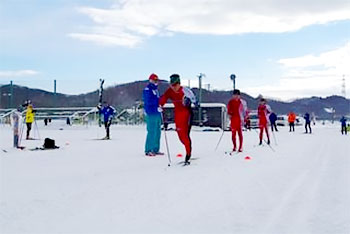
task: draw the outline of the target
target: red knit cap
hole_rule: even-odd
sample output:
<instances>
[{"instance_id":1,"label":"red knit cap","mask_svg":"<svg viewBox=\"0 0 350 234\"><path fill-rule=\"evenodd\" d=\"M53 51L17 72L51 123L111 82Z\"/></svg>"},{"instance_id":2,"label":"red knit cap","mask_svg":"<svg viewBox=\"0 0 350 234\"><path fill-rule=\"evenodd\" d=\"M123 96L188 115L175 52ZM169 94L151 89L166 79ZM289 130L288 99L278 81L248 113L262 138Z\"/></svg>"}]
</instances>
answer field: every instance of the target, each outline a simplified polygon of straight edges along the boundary
<instances>
[{"instance_id":1,"label":"red knit cap","mask_svg":"<svg viewBox=\"0 0 350 234\"><path fill-rule=\"evenodd\" d=\"M158 76L156 74L152 73L149 78L149 80L158 80Z\"/></svg>"}]
</instances>

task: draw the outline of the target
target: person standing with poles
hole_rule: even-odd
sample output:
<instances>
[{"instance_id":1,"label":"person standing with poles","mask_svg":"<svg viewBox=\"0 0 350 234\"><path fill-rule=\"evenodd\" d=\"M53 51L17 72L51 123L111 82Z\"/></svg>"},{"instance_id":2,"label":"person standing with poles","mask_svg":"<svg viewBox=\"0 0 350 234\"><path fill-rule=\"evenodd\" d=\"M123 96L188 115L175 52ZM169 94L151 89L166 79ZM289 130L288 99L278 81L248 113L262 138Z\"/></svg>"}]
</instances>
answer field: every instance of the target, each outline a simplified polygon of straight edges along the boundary
<instances>
[{"instance_id":1,"label":"person standing with poles","mask_svg":"<svg viewBox=\"0 0 350 234\"><path fill-rule=\"evenodd\" d=\"M295 124L296 116L294 112L291 111L288 115L288 121L290 129L289 132L295 131L295 126L294 128Z\"/></svg>"},{"instance_id":2,"label":"person standing with poles","mask_svg":"<svg viewBox=\"0 0 350 234\"><path fill-rule=\"evenodd\" d=\"M103 115L105 129L106 131L106 136L101 140L109 140L110 138L110 128L112 121L113 118L116 112L116 110L105 101L103 102L103 106L99 105L97 107L99 111L100 112L98 113Z\"/></svg>"},{"instance_id":3,"label":"person standing with poles","mask_svg":"<svg viewBox=\"0 0 350 234\"><path fill-rule=\"evenodd\" d=\"M227 103L228 114L230 117L231 123L230 125L232 133L233 150L231 151L236 151L237 149L236 140L236 136L238 133L239 141L239 145L238 152L242 152L243 142L243 137L242 130L247 114L247 105L245 100L241 99L240 92L240 90L236 89L233 90L233 95L232 100L231 98L228 104Z\"/></svg>"},{"instance_id":4,"label":"person standing with poles","mask_svg":"<svg viewBox=\"0 0 350 234\"><path fill-rule=\"evenodd\" d=\"M270 144L270 140L268 130L268 117L271 112L272 112L270 106L266 103L266 99L262 98L261 97L260 102L258 108L259 127L260 129L259 140L259 145L262 145L263 135L264 129L268 140L267 141L268 146Z\"/></svg>"},{"instance_id":5,"label":"person standing with poles","mask_svg":"<svg viewBox=\"0 0 350 234\"><path fill-rule=\"evenodd\" d=\"M144 88L143 93L144 110L146 115L147 133L146 141L145 146L145 155L148 156L164 155L165 154L159 151L160 147L161 128L162 118L159 106L159 96L158 85L159 79L157 75L153 73L149 77L149 81L148 85Z\"/></svg>"},{"instance_id":6,"label":"person standing with poles","mask_svg":"<svg viewBox=\"0 0 350 234\"><path fill-rule=\"evenodd\" d=\"M193 114L191 106L193 102L197 107L198 105L195 96L191 90L187 88L181 86L180 77L177 73L170 76L170 87L166 91L160 98L159 102L160 106L164 106L168 99L171 99L174 105L174 117L176 128L177 133L180 140L185 147L186 151L186 156L184 165L189 165L192 151L192 144L190 136L190 132L192 124Z\"/></svg>"},{"instance_id":7,"label":"person standing with poles","mask_svg":"<svg viewBox=\"0 0 350 234\"><path fill-rule=\"evenodd\" d=\"M14 138L12 139L14 140L13 143L14 148L22 148L19 145L19 126L21 115L20 111L19 113L20 108L18 108L12 113L12 117L13 133Z\"/></svg>"},{"instance_id":8,"label":"person standing with poles","mask_svg":"<svg viewBox=\"0 0 350 234\"><path fill-rule=\"evenodd\" d=\"M305 131L306 135L308 132L308 128L309 130L310 135L312 133L311 126L311 122L310 115L307 111L304 116L305 122L305 129L306 133Z\"/></svg>"},{"instance_id":9,"label":"person standing with poles","mask_svg":"<svg viewBox=\"0 0 350 234\"><path fill-rule=\"evenodd\" d=\"M35 118L35 110L34 110L32 105L30 101L29 101L27 105L27 108L25 120L27 128L26 139L27 140L31 140L34 138L30 138L30 132L32 128L32 123L34 122Z\"/></svg>"},{"instance_id":10,"label":"person standing with poles","mask_svg":"<svg viewBox=\"0 0 350 234\"><path fill-rule=\"evenodd\" d=\"M344 132L346 136L347 134L347 129L346 122L347 120L343 115L341 119L340 118L341 126L341 132L343 136Z\"/></svg>"},{"instance_id":11,"label":"person standing with poles","mask_svg":"<svg viewBox=\"0 0 350 234\"><path fill-rule=\"evenodd\" d=\"M276 122L277 120L277 116L273 111L269 116L269 117L271 128L272 133L275 129L276 133L278 131L277 128Z\"/></svg>"}]
</instances>

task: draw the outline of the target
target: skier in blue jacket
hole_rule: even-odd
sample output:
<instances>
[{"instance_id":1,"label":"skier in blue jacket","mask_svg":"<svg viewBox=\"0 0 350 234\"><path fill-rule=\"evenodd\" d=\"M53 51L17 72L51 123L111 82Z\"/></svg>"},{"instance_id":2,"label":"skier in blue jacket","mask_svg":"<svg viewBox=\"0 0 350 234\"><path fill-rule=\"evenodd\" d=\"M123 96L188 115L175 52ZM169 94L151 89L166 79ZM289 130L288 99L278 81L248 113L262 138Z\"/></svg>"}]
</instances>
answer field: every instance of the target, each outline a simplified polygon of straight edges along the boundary
<instances>
[{"instance_id":1,"label":"skier in blue jacket","mask_svg":"<svg viewBox=\"0 0 350 234\"><path fill-rule=\"evenodd\" d=\"M103 102L103 106L97 106L97 107L99 110L100 114L102 114L104 118L104 123L106 131L106 136L102 139L106 140L109 140L110 138L110 126L112 122L112 120L116 112L116 110L106 102Z\"/></svg>"},{"instance_id":2,"label":"skier in blue jacket","mask_svg":"<svg viewBox=\"0 0 350 234\"><path fill-rule=\"evenodd\" d=\"M277 131L277 126L276 122L277 120L277 116L273 111L269 116L270 123L272 132L274 131L274 128L277 133L278 129Z\"/></svg>"},{"instance_id":3,"label":"skier in blue jacket","mask_svg":"<svg viewBox=\"0 0 350 234\"><path fill-rule=\"evenodd\" d=\"M305 121L305 130L306 132L304 133L308 133L308 128L309 130L310 135L312 133L311 126L310 114L309 113L305 113L304 117Z\"/></svg>"},{"instance_id":4,"label":"skier in blue jacket","mask_svg":"<svg viewBox=\"0 0 350 234\"><path fill-rule=\"evenodd\" d=\"M160 147L161 127L161 115L159 105L159 101L158 82L159 80L157 74L151 74L149 78L149 84L144 88L143 93L144 110L145 110L147 129L147 136L145 146L145 155L148 156L164 155L164 153L159 152Z\"/></svg>"},{"instance_id":5,"label":"skier in blue jacket","mask_svg":"<svg viewBox=\"0 0 350 234\"><path fill-rule=\"evenodd\" d=\"M340 118L341 126L341 130L342 134L346 133L344 134L347 135L347 129L346 122L347 120L343 115L341 119Z\"/></svg>"}]
</instances>

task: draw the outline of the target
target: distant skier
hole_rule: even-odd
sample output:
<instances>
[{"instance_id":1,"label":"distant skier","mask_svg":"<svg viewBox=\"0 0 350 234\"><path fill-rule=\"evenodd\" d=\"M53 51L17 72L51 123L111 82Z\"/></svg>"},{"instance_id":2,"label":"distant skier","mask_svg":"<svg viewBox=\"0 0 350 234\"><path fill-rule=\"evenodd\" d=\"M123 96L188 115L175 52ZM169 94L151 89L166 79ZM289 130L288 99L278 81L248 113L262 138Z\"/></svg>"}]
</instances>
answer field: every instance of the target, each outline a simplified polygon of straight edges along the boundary
<instances>
[{"instance_id":1,"label":"distant skier","mask_svg":"<svg viewBox=\"0 0 350 234\"><path fill-rule=\"evenodd\" d=\"M316 117L314 112L312 112L311 117L311 121L313 125L316 125Z\"/></svg>"},{"instance_id":2,"label":"distant skier","mask_svg":"<svg viewBox=\"0 0 350 234\"><path fill-rule=\"evenodd\" d=\"M168 99L171 99L174 105L174 117L176 128L177 133L180 140L185 147L186 151L185 165L189 165L191 156L192 149L192 145L190 136L190 132L192 124L193 114L191 106L191 103L198 104L196 100L195 96L192 91L188 88L181 86L180 77L177 73L170 76L170 87L166 91L160 98L159 103L162 107L166 103Z\"/></svg>"},{"instance_id":3,"label":"distant skier","mask_svg":"<svg viewBox=\"0 0 350 234\"><path fill-rule=\"evenodd\" d=\"M346 126L347 118L346 120L345 116L342 116L341 120L340 118L341 126L341 130L342 134L346 133L344 134L347 135L347 124Z\"/></svg>"},{"instance_id":4,"label":"distant skier","mask_svg":"<svg viewBox=\"0 0 350 234\"><path fill-rule=\"evenodd\" d=\"M269 118L271 126L271 130L274 131L274 129L277 133L278 129L277 131L277 126L276 122L277 120L277 116L273 111L269 116Z\"/></svg>"},{"instance_id":5,"label":"distant skier","mask_svg":"<svg viewBox=\"0 0 350 234\"><path fill-rule=\"evenodd\" d=\"M159 80L157 74L151 74L149 78L149 82L147 86L143 89L143 96L144 108L146 116L147 132L145 147L145 155L148 156L164 155L165 154L159 151L160 147L161 127L162 120L161 119L161 114L159 108L159 97L158 84Z\"/></svg>"},{"instance_id":6,"label":"distant skier","mask_svg":"<svg viewBox=\"0 0 350 234\"><path fill-rule=\"evenodd\" d=\"M14 135L14 137L13 146L16 148L20 148L19 145L19 125L21 114L19 111L19 108L12 113L13 135Z\"/></svg>"},{"instance_id":7,"label":"distant skier","mask_svg":"<svg viewBox=\"0 0 350 234\"><path fill-rule=\"evenodd\" d=\"M98 105L97 107L99 111L99 113L103 115L104 119L104 124L106 132L106 136L102 139L105 140L109 140L110 138L110 128L112 121L113 118L116 112L116 110L105 101L104 103L103 101L103 106Z\"/></svg>"},{"instance_id":8,"label":"distant skier","mask_svg":"<svg viewBox=\"0 0 350 234\"><path fill-rule=\"evenodd\" d=\"M242 128L244 124L247 117L247 105L245 100L241 99L240 92L240 90L236 89L233 92L233 96L228 103L227 107L228 113L230 117L231 123L230 125L232 133L233 151L237 151L236 138L236 134L238 134L239 140L239 145L238 152L242 152L243 143L243 139Z\"/></svg>"},{"instance_id":9,"label":"distant skier","mask_svg":"<svg viewBox=\"0 0 350 234\"><path fill-rule=\"evenodd\" d=\"M308 133L308 128L309 130L310 135L312 133L311 126L311 122L310 115L307 111L304 116L305 122L305 133Z\"/></svg>"},{"instance_id":10,"label":"distant skier","mask_svg":"<svg viewBox=\"0 0 350 234\"><path fill-rule=\"evenodd\" d=\"M251 129L251 122L248 112L249 114L249 110L248 110L246 115L245 124L245 128L250 131Z\"/></svg>"},{"instance_id":11,"label":"distant skier","mask_svg":"<svg viewBox=\"0 0 350 234\"><path fill-rule=\"evenodd\" d=\"M71 122L70 117L67 117L66 120L66 124L70 126L71 124Z\"/></svg>"},{"instance_id":12,"label":"distant skier","mask_svg":"<svg viewBox=\"0 0 350 234\"><path fill-rule=\"evenodd\" d=\"M295 124L296 116L294 112L290 112L288 115L288 119L289 127L290 127L289 132L293 131L294 133L295 129Z\"/></svg>"},{"instance_id":13,"label":"distant skier","mask_svg":"<svg viewBox=\"0 0 350 234\"><path fill-rule=\"evenodd\" d=\"M267 138L267 144L270 144L270 141L268 129L268 124L269 114L272 112L270 106L266 103L266 99L262 98L261 97L260 102L258 107L258 111L259 125L260 130L259 141L260 139L259 145L263 144L262 143L263 138L263 134L264 130L265 130Z\"/></svg>"},{"instance_id":14,"label":"distant skier","mask_svg":"<svg viewBox=\"0 0 350 234\"><path fill-rule=\"evenodd\" d=\"M32 124L35 120L35 113L36 111L34 110L32 105L31 102L28 102L27 104L27 108L25 122L26 122L27 130L26 139L29 140L33 139L34 138L30 138L30 132L32 128Z\"/></svg>"}]
</instances>

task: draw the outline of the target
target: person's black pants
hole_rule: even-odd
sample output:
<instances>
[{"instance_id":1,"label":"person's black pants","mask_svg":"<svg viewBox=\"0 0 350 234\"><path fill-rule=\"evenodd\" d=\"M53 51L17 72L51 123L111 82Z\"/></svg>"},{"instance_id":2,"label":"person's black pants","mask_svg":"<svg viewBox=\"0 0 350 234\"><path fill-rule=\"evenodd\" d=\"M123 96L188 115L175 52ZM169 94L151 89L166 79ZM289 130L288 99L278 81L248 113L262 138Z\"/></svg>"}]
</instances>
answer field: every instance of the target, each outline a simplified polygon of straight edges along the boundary
<instances>
[{"instance_id":1,"label":"person's black pants","mask_svg":"<svg viewBox=\"0 0 350 234\"><path fill-rule=\"evenodd\" d=\"M306 122L305 125L305 129L307 134L308 133L308 129L309 129L309 133L313 132L311 130L311 123L310 122Z\"/></svg>"},{"instance_id":2,"label":"person's black pants","mask_svg":"<svg viewBox=\"0 0 350 234\"><path fill-rule=\"evenodd\" d=\"M32 126L32 123L26 123L27 129L27 133L26 137L28 140Z\"/></svg>"},{"instance_id":3,"label":"person's black pants","mask_svg":"<svg viewBox=\"0 0 350 234\"><path fill-rule=\"evenodd\" d=\"M292 130L294 133L295 129L294 126L294 122L290 122L292 123L289 123L290 129L289 131L291 132Z\"/></svg>"},{"instance_id":4,"label":"person's black pants","mask_svg":"<svg viewBox=\"0 0 350 234\"><path fill-rule=\"evenodd\" d=\"M276 122L271 122L271 129L273 132L275 128L276 133L278 131L277 128Z\"/></svg>"},{"instance_id":5,"label":"person's black pants","mask_svg":"<svg viewBox=\"0 0 350 234\"><path fill-rule=\"evenodd\" d=\"M347 136L347 127L343 125L342 126L341 131L343 135L345 133Z\"/></svg>"},{"instance_id":6,"label":"person's black pants","mask_svg":"<svg viewBox=\"0 0 350 234\"><path fill-rule=\"evenodd\" d=\"M106 131L106 137L109 138L110 136L110 129L111 121L108 121L104 123Z\"/></svg>"}]
</instances>

